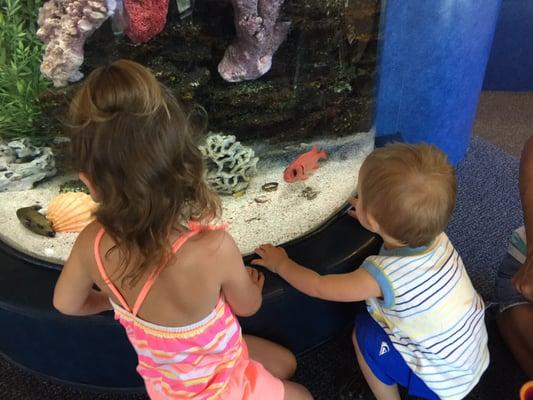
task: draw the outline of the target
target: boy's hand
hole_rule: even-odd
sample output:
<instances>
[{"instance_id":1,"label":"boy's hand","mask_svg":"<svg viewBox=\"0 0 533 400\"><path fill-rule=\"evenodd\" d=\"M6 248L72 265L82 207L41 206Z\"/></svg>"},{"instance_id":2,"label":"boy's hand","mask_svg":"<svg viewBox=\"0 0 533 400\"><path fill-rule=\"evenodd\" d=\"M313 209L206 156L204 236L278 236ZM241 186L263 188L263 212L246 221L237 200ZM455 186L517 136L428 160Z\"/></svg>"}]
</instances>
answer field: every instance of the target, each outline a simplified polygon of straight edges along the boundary
<instances>
[{"instance_id":1,"label":"boy's hand","mask_svg":"<svg viewBox=\"0 0 533 400\"><path fill-rule=\"evenodd\" d=\"M278 273L279 268L281 264L289 258L285 250L279 247L275 247L271 244L265 244L255 249L256 254L257 254L262 258L253 260L250 262L254 265L258 265L262 266L275 273Z\"/></svg>"},{"instance_id":2,"label":"boy's hand","mask_svg":"<svg viewBox=\"0 0 533 400\"><path fill-rule=\"evenodd\" d=\"M350 216L357 220L356 210L358 201L357 197L349 197L347 201L352 207L347 212Z\"/></svg>"},{"instance_id":3,"label":"boy's hand","mask_svg":"<svg viewBox=\"0 0 533 400\"><path fill-rule=\"evenodd\" d=\"M248 272L251 279L254 284L259 287L260 291L263 288L265 279L264 274L260 272L256 269L254 268L246 267L247 271Z\"/></svg>"}]
</instances>

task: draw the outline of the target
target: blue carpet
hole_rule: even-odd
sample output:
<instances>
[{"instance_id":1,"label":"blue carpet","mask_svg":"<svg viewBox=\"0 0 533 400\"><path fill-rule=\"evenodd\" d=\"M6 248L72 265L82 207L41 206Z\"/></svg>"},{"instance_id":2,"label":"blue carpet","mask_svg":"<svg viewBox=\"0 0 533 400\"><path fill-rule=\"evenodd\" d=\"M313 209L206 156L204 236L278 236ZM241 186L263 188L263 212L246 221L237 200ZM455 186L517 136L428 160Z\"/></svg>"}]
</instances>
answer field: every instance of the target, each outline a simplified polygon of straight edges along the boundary
<instances>
[{"instance_id":1,"label":"blue carpet","mask_svg":"<svg viewBox=\"0 0 533 400\"><path fill-rule=\"evenodd\" d=\"M522 223L522 213L519 200L518 181L518 161L502 152L494 146L478 138L473 138L467 157L458 167L457 172L459 188L457 206L448 229L448 234L461 255L476 289L487 299L492 299L497 268L506 251L511 231ZM350 330L347 329L334 340L299 359L299 366L295 379L309 388L317 400L356 399L365 386L363 378L358 370L350 338ZM65 400L143 400L148 398L143 395L105 394L94 394L55 384L29 374L0 359L0 399L28 400L60 399ZM519 388L525 378L502 342L493 319L487 318L491 363L479 384L466 400L507 400L516 399ZM348 382L350 390L340 395L338 389Z\"/></svg>"},{"instance_id":2,"label":"blue carpet","mask_svg":"<svg viewBox=\"0 0 533 400\"><path fill-rule=\"evenodd\" d=\"M462 257L468 272L475 287L486 300L493 300L495 281L498 267L505 254L512 231L523 223L518 181L519 161L480 138L474 137L466 157L457 167L458 194L456 207L447 231L449 237Z\"/></svg>"}]
</instances>

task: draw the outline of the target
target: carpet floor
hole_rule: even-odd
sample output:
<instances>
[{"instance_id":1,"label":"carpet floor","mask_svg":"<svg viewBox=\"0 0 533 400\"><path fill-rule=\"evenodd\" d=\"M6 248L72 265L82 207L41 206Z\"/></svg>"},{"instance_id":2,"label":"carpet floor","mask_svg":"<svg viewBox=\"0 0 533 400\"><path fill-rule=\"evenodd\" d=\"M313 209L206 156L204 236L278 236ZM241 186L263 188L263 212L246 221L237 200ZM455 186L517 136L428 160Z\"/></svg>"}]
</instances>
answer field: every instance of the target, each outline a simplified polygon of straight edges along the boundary
<instances>
[{"instance_id":1,"label":"carpet floor","mask_svg":"<svg viewBox=\"0 0 533 400\"><path fill-rule=\"evenodd\" d=\"M478 137L474 137L465 160L458 166L457 173L459 187L457 205L447 232L461 254L474 285L487 301L493 300L493 291L497 268L505 253L510 232L523 222L518 189L518 161L492 144ZM350 330L348 329L335 339L300 358L298 370L295 379L309 388L317 400L334 400L363 399L361 393L365 392L365 383L358 369L350 340ZM13 400L43 400L47 399L76 400L133 400L148 399L144 394L91 393L50 382L30 374L4 360L0 360L0 399ZM491 364L478 385L469 396L468 400L511 400L517 398L519 387L526 379L505 347L497 331L493 313L489 308L486 319L489 332L489 344L491 355Z\"/></svg>"}]
</instances>

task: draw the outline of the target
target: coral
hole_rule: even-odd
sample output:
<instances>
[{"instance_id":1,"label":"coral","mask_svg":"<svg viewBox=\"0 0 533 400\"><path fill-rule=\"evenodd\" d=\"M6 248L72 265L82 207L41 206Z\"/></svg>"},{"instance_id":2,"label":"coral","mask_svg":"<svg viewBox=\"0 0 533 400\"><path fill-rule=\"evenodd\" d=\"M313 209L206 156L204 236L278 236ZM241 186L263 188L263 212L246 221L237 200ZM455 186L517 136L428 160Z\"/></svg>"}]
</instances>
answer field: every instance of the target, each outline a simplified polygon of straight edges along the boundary
<instances>
[{"instance_id":1,"label":"coral","mask_svg":"<svg viewBox=\"0 0 533 400\"><path fill-rule=\"evenodd\" d=\"M98 205L92 200L90 196L84 193L74 192L60 194L49 203L46 217L52 224L53 229L57 232L80 232L87 225L94 220L93 214Z\"/></svg>"},{"instance_id":2,"label":"coral","mask_svg":"<svg viewBox=\"0 0 533 400\"><path fill-rule=\"evenodd\" d=\"M227 81L234 82L257 79L270 70L273 56L281 44L285 39L290 27L290 23L277 21L282 4L284 0L232 0L235 17L235 26L237 34L237 40L228 47L223 58L218 67L219 74Z\"/></svg>"},{"instance_id":3,"label":"coral","mask_svg":"<svg viewBox=\"0 0 533 400\"><path fill-rule=\"evenodd\" d=\"M202 153L208 160L208 166L207 181L219 194L232 194L243 192L248 187L251 178L256 172L256 167L258 159L252 149L243 145L237 141L235 136L212 133L207 137L205 146L199 146Z\"/></svg>"},{"instance_id":4,"label":"coral","mask_svg":"<svg viewBox=\"0 0 533 400\"><path fill-rule=\"evenodd\" d=\"M84 75L78 70L84 60L83 49L85 41L108 17L112 11L111 7L115 1L97 0L50 0L43 5L39 11L37 36L46 44L46 48L41 66L41 73L53 81L55 87L65 86L69 82L79 81Z\"/></svg>"},{"instance_id":5,"label":"coral","mask_svg":"<svg viewBox=\"0 0 533 400\"><path fill-rule=\"evenodd\" d=\"M162 31L166 23L166 19L168 10L168 0L123 0L125 10L128 16L129 24L125 32L130 39L135 42L146 42Z\"/></svg>"}]
</instances>

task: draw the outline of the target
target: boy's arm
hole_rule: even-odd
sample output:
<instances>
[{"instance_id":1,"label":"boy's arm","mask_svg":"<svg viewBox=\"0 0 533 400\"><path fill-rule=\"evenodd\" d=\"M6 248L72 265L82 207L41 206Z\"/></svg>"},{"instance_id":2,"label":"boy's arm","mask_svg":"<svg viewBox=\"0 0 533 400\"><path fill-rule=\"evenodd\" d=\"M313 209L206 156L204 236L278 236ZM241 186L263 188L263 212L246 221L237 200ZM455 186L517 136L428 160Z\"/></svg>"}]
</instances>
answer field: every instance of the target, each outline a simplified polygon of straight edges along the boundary
<instances>
[{"instance_id":1,"label":"boy's arm","mask_svg":"<svg viewBox=\"0 0 533 400\"><path fill-rule=\"evenodd\" d=\"M96 314L111 309L108 296L93 289L94 283L85 264L87 259L85 253L88 245L90 249L92 246L85 241L89 240L87 230L83 230L78 237L74 245L70 255L63 268L54 290L53 303L55 308L63 314L72 315L87 315Z\"/></svg>"},{"instance_id":2,"label":"boy's arm","mask_svg":"<svg viewBox=\"0 0 533 400\"><path fill-rule=\"evenodd\" d=\"M348 302L365 300L374 297L382 297L382 292L378 283L371 274L364 269L360 268L350 273L326 275L323 276L310 269L301 266L290 259L282 248L277 248L271 245L263 245L255 251L262 258L253 260L251 264L260 265L278 274L290 284L298 290L310 296L332 301Z\"/></svg>"}]
</instances>

